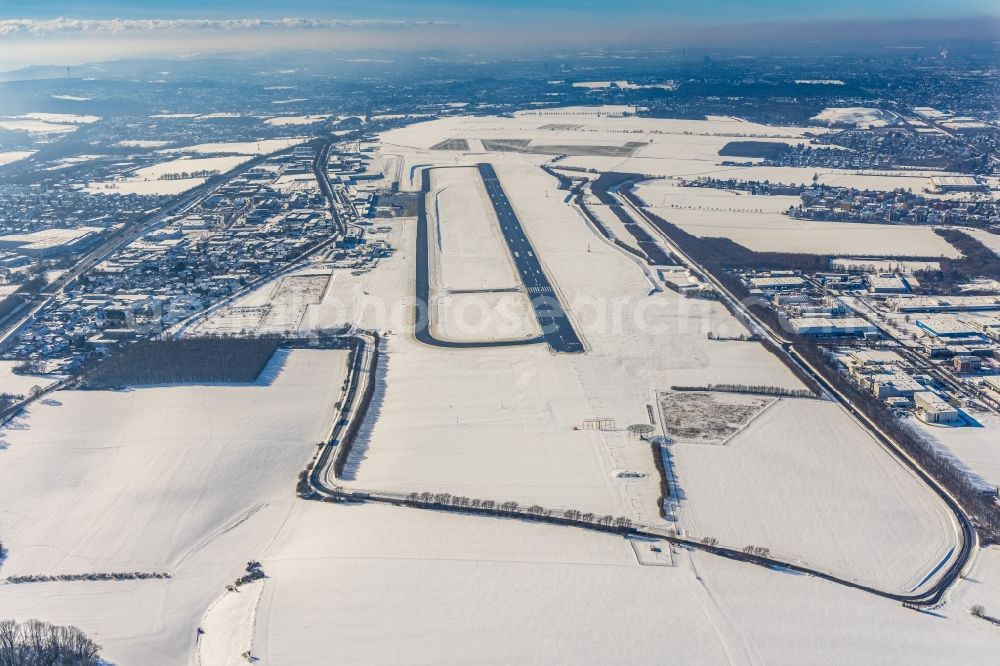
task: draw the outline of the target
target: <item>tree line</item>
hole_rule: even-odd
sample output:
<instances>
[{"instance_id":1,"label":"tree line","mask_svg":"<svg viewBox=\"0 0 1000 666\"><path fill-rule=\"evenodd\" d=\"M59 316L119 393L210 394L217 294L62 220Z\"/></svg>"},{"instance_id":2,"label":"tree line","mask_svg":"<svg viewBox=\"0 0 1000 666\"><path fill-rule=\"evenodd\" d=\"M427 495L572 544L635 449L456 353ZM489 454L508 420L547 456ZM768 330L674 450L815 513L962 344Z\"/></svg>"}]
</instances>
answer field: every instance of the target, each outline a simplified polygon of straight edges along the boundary
<instances>
[{"instance_id":1,"label":"tree line","mask_svg":"<svg viewBox=\"0 0 1000 666\"><path fill-rule=\"evenodd\" d=\"M128 345L97 363L84 374L82 386L89 389L110 388L129 385L202 382L249 383L255 381L283 342L281 338L194 338L177 340L143 340Z\"/></svg>"},{"instance_id":2,"label":"tree line","mask_svg":"<svg viewBox=\"0 0 1000 666\"><path fill-rule=\"evenodd\" d=\"M0 666L98 666L103 662L100 658L101 647L83 633L79 628L71 626L59 626L33 619L23 623L12 620L0 620Z\"/></svg>"},{"instance_id":3,"label":"tree line","mask_svg":"<svg viewBox=\"0 0 1000 666\"><path fill-rule=\"evenodd\" d=\"M939 261L940 270L920 271L916 273L925 285L932 285L941 290L951 289L956 285L970 282L973 278L982 277L1000 281L1000 256L975 238L961 231L950 228L938 228L934 231L951 245L961 252L962 257L955 259L942 257Z\"/></svg>"},{"instance_id":4,"label":"tree line","mask_svg":"<svg viewBox=\"0 0 1000 666\"><path fill-rule=\"evenodd\" d=\"M38 275L30 278L21 284L15 292L0 300L0 318L10 314L30 298L47 284L43 275Z\"/></svg>"},{"instance_id":5,"label":"tree line","mask_svg":"<svg viewBox=\"0 0 1000 666\"><path fill-rule=\"evenodd\" d=\"M790 389L782 387L763 385L733 384L725 383L721 384L709 384L705 386L679 386L675 385L670 387L672 391L709 392L723 392L761 395L782 397L815 398L814 392L806 389Z\"/></svg>"}]
</instances>

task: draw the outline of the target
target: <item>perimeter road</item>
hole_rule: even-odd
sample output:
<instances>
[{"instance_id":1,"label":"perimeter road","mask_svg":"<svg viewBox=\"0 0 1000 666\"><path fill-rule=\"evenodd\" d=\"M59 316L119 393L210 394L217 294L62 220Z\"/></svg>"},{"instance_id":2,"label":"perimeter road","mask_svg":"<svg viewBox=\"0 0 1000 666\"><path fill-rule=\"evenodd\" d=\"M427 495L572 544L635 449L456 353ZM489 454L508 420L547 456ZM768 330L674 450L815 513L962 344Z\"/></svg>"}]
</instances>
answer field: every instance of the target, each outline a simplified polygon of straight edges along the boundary
<instances>
[{"instance_id":1,"label":"perimeter road","mask_svg":"<svg viewBox=\"0 0 1000 666\"><path fill-rule=\"evenodd\" d=\"M905 602L929 604L937 603L948 589L960 576L978 543L978 535L968 516L955 497L935 478L887 434L882 431L867 415L846 396L839 391L797 350L792 342L785 339L769 327L709 271L696 262L688 255L657 225L646 214L627 192L616 192L615 196L630 210L658 233L667 245L670 252L680 259L682 263L702 274L751 330L767 338L807 374L853 418L860 426L864 427L887 452L908 468L933 492L943 501L955 519L961 541L957 555L936 582L921 595L882 595Z\"/></svg>"},{"instance_id":2,"label":"perimeter road","mask_svg":"<svg viewBox=\"0 0 1000 666\"><path fill-rule=\"evenodd\" d=\"M892 592L804 565L785 561L769 555L757 554L676 535L667 527L637 524L625 519L608 517L589 519L577 512L533 506L523 507L515 503L501 503L451 495L446 493L387 491L345 487L338 484L356 435L365 419L373 393L372 386L380 352L376 334L356 330L344 336L354 339L355 350L347 382L331 432L300 482L298 493L304 499L353 503L377 503L401 507L522 520L597 531L620 536L664 540L676 546L697 550L776 571L784 571L812 576L836 584L916 607L933 606L939 602L956 577L947 573L925 590L906 593Z\"/></svg>"}]
</instances>

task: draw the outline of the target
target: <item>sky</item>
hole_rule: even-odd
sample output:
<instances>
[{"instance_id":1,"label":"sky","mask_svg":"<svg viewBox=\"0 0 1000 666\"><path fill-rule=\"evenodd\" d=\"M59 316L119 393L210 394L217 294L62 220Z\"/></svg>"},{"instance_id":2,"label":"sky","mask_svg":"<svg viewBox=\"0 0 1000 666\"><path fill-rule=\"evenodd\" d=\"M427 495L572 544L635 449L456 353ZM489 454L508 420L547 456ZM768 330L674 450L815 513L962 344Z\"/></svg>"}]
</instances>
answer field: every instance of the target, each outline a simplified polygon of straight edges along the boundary
<instances>
[{"instance_id":1,"label":"sky","mask_svg":"<svg viewBox=\"0 0 1000 666\"><path fill-rule=\"evenodd\" d=\"M1000 4L994 0L689 0L257 0L87 0L0 0L0 71L31 64L74 64L140 56L186 57L200 55L304 49L363 51L367 50L514 53L549 49L638 47L677 48L711 42L716 46L816 39L859 38L911 39L1000 38Z\"/></svg>"}]
</instances>

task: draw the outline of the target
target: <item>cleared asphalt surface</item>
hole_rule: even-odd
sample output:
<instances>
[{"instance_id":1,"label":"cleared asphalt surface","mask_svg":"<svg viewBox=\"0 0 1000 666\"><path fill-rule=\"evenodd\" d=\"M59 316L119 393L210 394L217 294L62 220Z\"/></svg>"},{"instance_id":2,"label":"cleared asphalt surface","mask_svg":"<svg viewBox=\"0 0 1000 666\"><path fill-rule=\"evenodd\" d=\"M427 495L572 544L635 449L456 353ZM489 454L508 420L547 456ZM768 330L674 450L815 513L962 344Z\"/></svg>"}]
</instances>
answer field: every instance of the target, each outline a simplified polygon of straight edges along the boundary
<instances>
[{"instance_id":1,"label":"cleared asphalt surface","mask_svg":"<svg viewBox=\"0 0 1000 666\"><path fill-rule=\"evenodd\" d=\"M478 168L496 212L504 236L541 328L542 336L522 340L487 342L456 342L436 339L431 333L429 323L429 292L428 225L425 200L430 190L430 168L423 168L421 194L418 200L418 214L416 271L415 336L418 341L428 345L451 348L478 348L515 346L545 342L556 352L582 352L584 349L549 282L491 166L481 163Z\"/></svg>"},{"instance_id":2,"label":"cleared asphalt surface","mask_svg":"<svg viewBox=\"0 0 1000 666\"><path fill-rule=\"evenodd\" d=\"M503 235L534 310L542 332L542 336L555 352L583 352L583 346L550 283L501 185L492 165L482 163L477 166L497 216Z\"/></svg>"}]
</instances>

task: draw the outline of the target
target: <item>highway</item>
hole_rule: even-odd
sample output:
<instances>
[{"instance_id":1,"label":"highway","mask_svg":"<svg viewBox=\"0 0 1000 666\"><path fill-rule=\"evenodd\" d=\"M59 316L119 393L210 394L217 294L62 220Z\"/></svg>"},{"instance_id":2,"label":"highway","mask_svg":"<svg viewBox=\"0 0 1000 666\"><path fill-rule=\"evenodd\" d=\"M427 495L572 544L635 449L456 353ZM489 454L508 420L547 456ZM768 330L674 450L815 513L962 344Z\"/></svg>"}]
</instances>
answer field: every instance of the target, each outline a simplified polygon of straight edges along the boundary
<instances>
[{"instance_id":1,"label":"highway","mask_svg":"<svg viewBox=\"0 0 1000 666\"><path fill-rule=\"evenodd\" d=\"M346 232L346 225L336 205L337 197L329 181L327 166L333 142L327 139L318 147L313 166L313 171L322 192L327 201L329 210L342 237Z\"/></svg>"}]
</instances>

